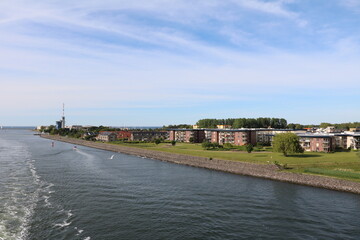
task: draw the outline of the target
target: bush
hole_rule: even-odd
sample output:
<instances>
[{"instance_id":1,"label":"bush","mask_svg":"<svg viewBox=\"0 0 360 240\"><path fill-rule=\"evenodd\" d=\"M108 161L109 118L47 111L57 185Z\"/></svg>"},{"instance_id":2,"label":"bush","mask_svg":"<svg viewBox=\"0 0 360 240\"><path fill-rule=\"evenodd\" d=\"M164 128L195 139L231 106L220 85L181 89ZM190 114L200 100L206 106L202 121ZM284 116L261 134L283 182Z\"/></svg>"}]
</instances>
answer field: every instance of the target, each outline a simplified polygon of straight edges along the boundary
<instances>
[{"instance_id":1,"label":"bush","mask_svg":"<svg viewBox=\"0 0 360 240\"><path fill-rule=\"evenodd\" d=\"M202 145L203 148L207 150L214 149L219 149L224 147L222 146L221 145L217 143L203 142Z\"/></svg>"},{"instance_id":2,"label":"bush","mask_svg":"<svg viewBox=\"0 0 360 240\"><path fill-rule=\"evenodd\" d=\"M254 148L252 144L248 144L244 147L246 147L246 151L249 153L251 153L252 152Z\"/></svg>"},{"instance_id":3,"label":"bush","mask_svg":"<svg viewBox=\"0 0 360 240\"><path fill-rule=\"evenodd\" d=\"M208 142L203 142L202 144L202 148L207 150L211 148L212 147L212 143Z\"/></svg>"},{"instance_id":4,"label":"bush","mask_svg":"<svg viewBox=\"0 0 360 240\"><path fill-rule=\"evenodd\" d=\"M176 145L176 141L174 140L172 140L171 143L172 146L175 146Z\"/></svg>"},{"instance_id":5,"label":"bush","mask_svg":"<svg viewBox=\"0 0 360 240\"><path fill-rule=\"evenodd\" d=\"M229 149L233 148L233 145L230 143L224 143L223 147Z\"/></svg>"}]
</instances>

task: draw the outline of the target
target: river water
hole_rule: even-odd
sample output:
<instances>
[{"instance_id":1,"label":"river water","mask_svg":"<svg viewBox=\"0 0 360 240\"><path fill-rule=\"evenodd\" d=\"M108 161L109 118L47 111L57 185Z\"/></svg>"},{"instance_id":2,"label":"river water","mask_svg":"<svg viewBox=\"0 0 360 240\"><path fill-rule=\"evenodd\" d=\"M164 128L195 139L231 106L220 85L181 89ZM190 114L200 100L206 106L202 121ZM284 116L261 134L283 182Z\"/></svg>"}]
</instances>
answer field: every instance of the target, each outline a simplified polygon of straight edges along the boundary
<instances>
[{"instance_id":1,"label":"river water","mask_svg":"<svg viewBox=\"0 0 360 240\"><path fill-rule=\"evenodd\" d=\"M0 239L29 239L33 240L52 239L236 239L360 239L360 196L356 195L236 175L174 164L79 146L74 150L71 144L55 142L53 147L51 141L33 135L33 132L24 130L0 130Z\"/></svg>"}]
</instances>

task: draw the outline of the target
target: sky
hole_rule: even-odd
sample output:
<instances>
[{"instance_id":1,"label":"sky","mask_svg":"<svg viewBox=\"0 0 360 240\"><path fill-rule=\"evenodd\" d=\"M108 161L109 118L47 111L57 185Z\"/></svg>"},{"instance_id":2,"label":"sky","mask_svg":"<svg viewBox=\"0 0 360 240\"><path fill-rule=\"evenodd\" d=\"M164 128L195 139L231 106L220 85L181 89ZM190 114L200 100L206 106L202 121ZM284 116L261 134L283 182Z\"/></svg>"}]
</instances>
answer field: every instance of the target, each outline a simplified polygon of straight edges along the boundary
<instances>
[{"instance_id":1,"label":"sky","mask_svg":"<svg viewBox=\"0 0 360 240\"><path fill-rule=\"evenodd\" d=\"M132 0L0 0L0 125L7 126L51 125L61 118L63 102L65 106L66 125L145 126L158 126L183 123L192 124L203 118L241 118L274 117L285 118L289 123L316 124L323 122L339 123L360 121L360 0Z\"/></svg>"}]
</instances>

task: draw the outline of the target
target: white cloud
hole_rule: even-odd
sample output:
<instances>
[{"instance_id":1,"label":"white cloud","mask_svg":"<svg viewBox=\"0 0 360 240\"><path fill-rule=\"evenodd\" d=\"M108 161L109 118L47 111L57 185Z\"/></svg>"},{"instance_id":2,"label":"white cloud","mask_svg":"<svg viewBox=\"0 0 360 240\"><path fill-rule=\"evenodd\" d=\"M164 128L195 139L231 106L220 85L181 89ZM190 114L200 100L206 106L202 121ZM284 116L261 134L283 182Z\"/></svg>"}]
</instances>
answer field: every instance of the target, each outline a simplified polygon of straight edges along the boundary
<instances>
[{"instance_id":1,"label":"white cloud","mask_svg":"<svg viewBox=\"0 0 360 240\"><path fill-rule=\"evenodd\" d=\"M307 21L299 17L299 14L292 11L286 9L286 4L293 3L294 1L289 0L271 1L249 0L234 0L232 1L240 6L253 10L282 17L294 20L300 27L304 27L307 25Z\"/></svg>"},{"instance_id":2,"label":"white cloud","mask_svg":"<svg viewBox=\"0 0 360 240\"><path fill-rule=\"evenodd\" d=\"M346 6L351 8L356 7L360 7L360 0L340 0L341 3Z\"/></svg>"},{"instance_id":3,"label":"white cloud","mask_svg":"<svg viewBox=\"0 0 360 240\"><path fill-rule=\"evenodd\" d=\"M24 111L30 107L48 109L59 105L63 102L78 108L164 108L173 106L182 107L219 102L235 102L263 100L284 92L309 88L321 91L334 91L340 86L357 86L359 73L358 66L359 58L357 37L347 36L337 40L332 52L322 52L302 53L271 45L262 37L251 31L252 27L241 29L245 15L251 16L252 11L273 16L276 24L292 21L302 27L302 19L299 13L288 10L287 6L295 1L261 1L257 0L219 1L191 1L187 0L121 1L37 1L31 4L18 0L0 2L0 79L2 84L0 94L5 101L0 102L1 109L9 111ZM134 17L130 14L149 17L142 21L141 17ZM211 37L199 37L202 33Z\"/></svg>"}]
</instances>

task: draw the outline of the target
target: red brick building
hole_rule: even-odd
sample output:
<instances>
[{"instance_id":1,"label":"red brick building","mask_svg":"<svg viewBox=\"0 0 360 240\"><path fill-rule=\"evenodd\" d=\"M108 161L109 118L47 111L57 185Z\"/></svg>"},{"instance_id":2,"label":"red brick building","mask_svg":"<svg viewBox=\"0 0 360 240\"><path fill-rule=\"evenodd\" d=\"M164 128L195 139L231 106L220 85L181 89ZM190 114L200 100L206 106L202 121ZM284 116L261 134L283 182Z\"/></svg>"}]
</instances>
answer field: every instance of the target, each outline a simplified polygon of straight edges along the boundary
<instances>
[{"instance_id":1,"label":"red brick building","mask_svg":"<svg viewBox=\"0 0 360 240\"><path fill-rule=\"evenodd\" d=\"M123 130L124 131L119 131L115 132L117 133L117 139L125 139L123 140L127 139L130 139L131 137L131 133L132 133L131 131L127 131Z\"/></svg>"},{"instance_id":2,"label":"red brick building","mask_svg":"<svg viewBox=\"0 0 360 240\"><path fill-rule=\"evenodd\" d=\"M335 137L330 135L314 135L316 134L310 135L305 135L299 135L299 138L301 146L303 147L305 151L320 152L330 152L335 150L336 144Z\"/></svg>"}]
</instances>

